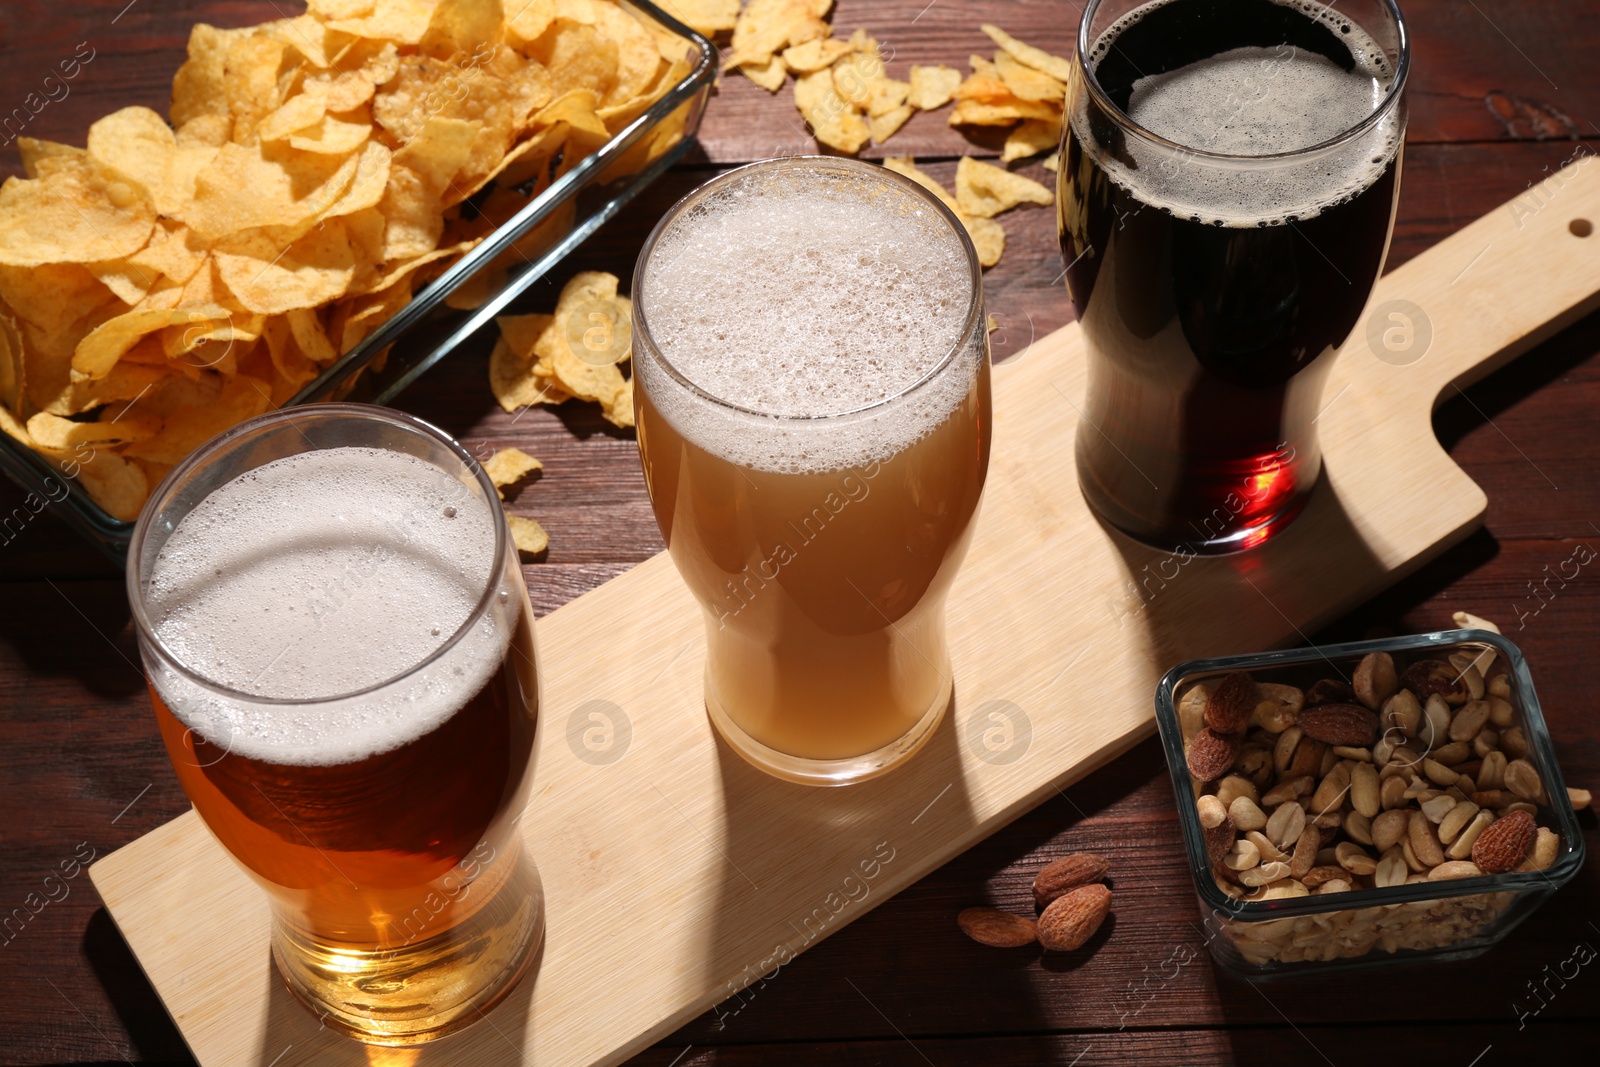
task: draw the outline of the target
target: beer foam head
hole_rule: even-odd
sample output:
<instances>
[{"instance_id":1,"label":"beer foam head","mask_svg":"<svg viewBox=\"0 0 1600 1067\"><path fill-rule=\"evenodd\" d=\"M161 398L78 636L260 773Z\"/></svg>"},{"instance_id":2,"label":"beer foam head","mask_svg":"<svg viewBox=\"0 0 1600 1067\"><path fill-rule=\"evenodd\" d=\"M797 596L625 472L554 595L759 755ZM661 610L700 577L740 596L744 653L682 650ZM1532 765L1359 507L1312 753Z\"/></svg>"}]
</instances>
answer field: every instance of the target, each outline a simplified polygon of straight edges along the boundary
<instances>
[{"instance_id":1,"label":"beer foam head","mask_svg":"<svg viewBox=\"0 0 1600 1067\"><path fill-rule=\"evenodd\" d=\"M494 511L471 487L423 459L390 451L349 447L300 453L256 467L212 492L181 520L155 557L143 588L147 619L163 646L189 672L241 694L300 703L261 703L219 693L164 664L151 676L159 694L178 719L222 750L279 764L332 764L358 760L408 743L438 727L483 687L500 663L510 629L493 611L478 619L440 658L402 681L357 698L333 699L400 677L445 646L467 622L496 571Z\"/></svg>"},{"instance_id":2,"label":"beer foam head","mask_svg":"<svg viewBox=\"0 0 1600 1067\"><path fill-rule=\"evenodd\" d=\"M701 447L746 467L782 471L839 469L889 457L931 431L958 405L972 384L976 360L947 357L966 339L975 294L964 237L924 194L907 188L887 171L786 163L734 173L665 226L641 271L636 309L661 357L715 403L676 382L643 343L637 365L651 402L678 430ZM877 415L859 411L896 397Z\"/></svg>"},{"instance_id":3,"label":"beer foam head","mask_svg":"<svg viewBox=\"0 0 1600 1067\"><path fill-rule=\"evenodd\" d=\"M1332 140L1368 119L1383 103L1394 77L1383 51L1358 25L1319 4L1284 4L1325 25L1349 48L1353 66L1348 70L1318 53L1289 46L1235 48L1134 82L1126 111L1131 119L1152 134L1207 155L1262 157L1299 152ZM1233 226L1271 225L1312 216L1361 192L1380 177L1397 151L1403 132L1397 113L1391 112L1362 134L1336 146L1303 157L1240 165L1177 152L1130 135L1125 139L1122 156L1097 152L1109 176L1148 202L1197 221ZM1096 63L1151 10L1184 0L1161 0L1127 15L1103 33L1089 60ZM1073 123L1078 136L1089 144L1085 99L1074 112Z\"/></svg>"}]
</instances>

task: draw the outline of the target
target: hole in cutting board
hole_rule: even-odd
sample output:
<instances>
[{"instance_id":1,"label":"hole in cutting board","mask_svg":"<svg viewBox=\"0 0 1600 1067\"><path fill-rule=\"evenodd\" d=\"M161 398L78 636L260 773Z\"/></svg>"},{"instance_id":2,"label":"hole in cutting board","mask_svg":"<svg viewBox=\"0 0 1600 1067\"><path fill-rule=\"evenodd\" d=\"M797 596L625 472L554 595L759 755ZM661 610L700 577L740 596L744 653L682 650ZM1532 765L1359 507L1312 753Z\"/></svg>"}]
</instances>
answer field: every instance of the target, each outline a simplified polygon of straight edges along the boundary
<instances>
[{"instance_id":1,"label":"hole in cutting board","mask_svg":"<svg viewBox=\"0 0 1600 1067\"><path fill-rule=\"evenodd\" d=\"M1578 218L1570 221L1568 225L1569 232L1575 236L1581 238L1588 238L1593 232L1594 228L1593 224L1589 219L1583 218Z\"/></svg>"}]
</instances>

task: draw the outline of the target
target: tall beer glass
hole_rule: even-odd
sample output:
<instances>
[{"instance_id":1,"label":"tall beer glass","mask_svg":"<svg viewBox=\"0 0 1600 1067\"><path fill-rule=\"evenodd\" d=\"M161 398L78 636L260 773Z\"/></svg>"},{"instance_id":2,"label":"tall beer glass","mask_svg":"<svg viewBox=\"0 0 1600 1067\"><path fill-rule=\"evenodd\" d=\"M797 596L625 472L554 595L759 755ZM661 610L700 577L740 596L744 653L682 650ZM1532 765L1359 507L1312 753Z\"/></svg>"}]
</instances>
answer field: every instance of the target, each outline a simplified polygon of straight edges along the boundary
<instances>
[{"instance_id":1,"label":"tall beer glass","mask_svg":"<svg viewBox=\"0 0 1600 1067\"><path fill-rule=\"evenodd\" d=\"M428 424L385 409L340 404L281 411L239 425L187 458L157 489L134 530L127 573L128 591L160 729L181 785L208 828L271 899L273 956L290 989L327 1023L371 1044L419 1043L463 1026L504 995L526 970L543 933L542 893L514 826L528 795L537 720L538 693L529 602L494 486L458 445Z\"/></svg>"},{"instance_id":2,"label":"tall beer glass","mask_svg":"<svg viewBox=\"0 0 1600 1067\"><path fill-rule=\"evenodd\" d=\"M1077 435L1077 471L1087 501L1105 520L1137 539L1191 554L1252 548L1282 530L1301 510L1322 469L1316 426L1334 356L1356 325L1385 260L1398 192L1406 114L1402 97L1410 61L1405 26L1392 0L1355 0L1335 6L1286 0L1090 0L1083 13L1065 124L1057 199L1067 284L1088 344L1088 391Z\"/></svg>"},{"instance_id":3,"label":"tall beer glass","mask_svg":"<svg viewBox=\"0 0 1600 1067\"><path fill-rule=\"evenodd\" d=\"M935 730L953 694L943 604L970 537L988 462L991 429L988 350L978 260L959 220L924 189L897 174L854 160L809 157L765 161L722 175L682 200L660 223L641 253L634 285L635 397L641 458L655 514L676 565L705 612L707 641L705 697L710 719L733 750L769 773L806 784L841 785L882 773L913 754Z\"/></svg>"}]
</instances>

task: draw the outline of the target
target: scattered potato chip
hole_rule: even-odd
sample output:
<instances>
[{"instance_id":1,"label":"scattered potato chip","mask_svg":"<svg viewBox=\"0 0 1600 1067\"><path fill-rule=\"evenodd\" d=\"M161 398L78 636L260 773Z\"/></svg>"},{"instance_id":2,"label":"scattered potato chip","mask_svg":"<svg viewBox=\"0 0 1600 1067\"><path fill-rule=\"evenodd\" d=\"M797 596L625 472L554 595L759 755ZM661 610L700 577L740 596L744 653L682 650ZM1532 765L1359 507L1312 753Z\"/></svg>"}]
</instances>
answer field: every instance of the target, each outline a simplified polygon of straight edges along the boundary
<instances>
[{"instance_id":1,"label":"scattered potato chip","mask_svg":"<svg viewBox=\"0 0 1600 1067\"><path fill-rule=\"evenodd\" d=\"M1025 121L1013 129L1007 137L1001 157L1002 162L1012 162L1058 148L1062 133L1060 119L1034 119Z\"/></svg>"},{"instance_id":2,"label":"scattered potato chip","mask_svg":"<svg viewBox=\"0 0 1600 1067\"><path fill-rule=\"evenodd\" d=\"M1054 202L1052 191L1032 179L965 156L959 161L956 177L956 198L962 212L970 216L988 218L1024 203L1048 205Z\"/></svg>"},{"instance_id":3,"label":"scattered potato chip","mask_svg":"<svg viewBox=\"0 0 1600 1067\"><path fill-rule=\"evenodd\" d=\"M1065 83L1026 65L1007 52L996 53L995 66L1001 78L1014 95L1020 99L1032 101L1047 101L1064 105L1066 87Z\"/></svg>"},{"instance_id":4,"label":"scattered potato chip","mask_svg":"<svg viewBox=\"0 0 1600 1067\"><path fill-rule=\"evenodd\" d=\"M938 181L915 166L915 161L910 157L889 157L883 162L887 168L914 180L936 195L953 212L966 229L978 255L980 265L986 268L997 264L1004 250L1005 234L1003 227L989 219L964 213L958 203Z\"/></svg>"},{"instance_id":5,"label":"scattered potato chip","mask_svg":"<svg viewBox=\"0 0 1600 1067\"><path fill-rule=\"evenodd\" d=\"M1055 173L1059 173L1060 159L1060 153L1058 151L1048 157L1043 161L1043 166L1048 170Z\"/></svg>"},{"instance_id":6,"label":"scattered potato chip","mask_svg":"<svg viewBox=\"0 0 1600 1067\"><path fill-rule=\"evenodd\" d=\"M998 27L991 24L984 24L979 28L998 45L1022 64L1064 83L1071 79L1072 63L1067 59L1053 55L1017 40Z\"/></svg>"},{"instance_id":7,"label":"scattered potato chip","mask_svg":"<svg viewBox=\"0 0 1600 1067\"><path fill-rule=\"evenodd\" d=\"M836 91L831 72L824 69L796 80L794 92L797 106L819 142L847 153L854 154L869 140L870 132L861 115Z\"/></svg>"},{"instance_id":8,"label":"scattered potato chip","mask_svg":"<svg viewBox=\"0 0 1600 1067\"><path fill-rule=\"evenodd\" d=\"M886 141L911 117L913 110L910 105L902 105L883 114L870 117L868 121L870 134L874 143L880 144Z\"/></svg>"},{"instance_id":9,"label":"scattered potato chip","mask_svg":"<svg viewBox=\"0 0 1600 1067\"><path fill-rule=\"evenodd\" d=\"M533 519L507 513L505 517L515 545L521 554L536 555L547 550L549 543L548 535L541 525Z\"/></svg>"},{"instance_id":10,"label":"scattered potato chip","mask_svg":"<svg viewBox=\"0 0 1600 1067\"><path fill-rule=\"evenodd\" d=\"M829 37L817 39L785 49L781 55L786 67L797 74L808 74L830 67L838 60L854 51L854 45L850 42Z\"/></svg>"},{"instance_id":11,"label":"scattered potato chip","mask_svg":"<svg viewBox=\"0 0 1600 1067\"><path fill-rule=\"evenodd\" d=\"M743 64L739 69L754 83L770 92L776 92L782 87L786 79L788 71L785 60L780 56L774 55L762 63L751 62Z\"/></svg>"},{"instance_id":12,"label":"scattered potato chip","mask_svg":"<svg viewBox=\"0 0 1600 1067\"><path fill-rule=\"evenodd\" d=\"M533 471L542 469L543 465L541 461L516 448L498 450L483 464L483 468L498 491L514 484ZM504 499L504 492L499 492L500 497Z\"/></svg>"},{"instance_id":13,"label":"scattered potato chip","mask_svg":"<svg viewBox=\"0 0 1600 1067\"><path fill-rule=\"evenodd\" d=\"M934 110L949 103L962 80L960 72L952 68L941 66L924 66L912 65L910 72L910 82L911 88L907 101L912 107L922 110Z\"/></svg>"},{"instance_id":14,"label":"scattered potato chip","mask_svg":"<svg viewBox=\"0 0 1600 1067\"><path fill-rule=\"evenodd\" d=\"M25 177L0 185L0 430L45 455L113 515L133 518L149 487L209 436L285 401L407 304L412 294L679 84L691 69L689 42L616 0L308 0L307 13L240 30L196 25L174 81L170 121L144 107L125 107L93 123L84 148L19 137ZM621 369L631 345L631 312L611 276L582 275L555 314L502 323L518 345L498 344L490 362L492 389L506 410L583 395L617 425L632 425L631 391ZM781 84L788 71L778 51L827 38L830 0L761 0L754 12L773 44L766 55ZM486 301L512 267L541 255L570 232L577 215L569 202L451 296L453 303ZM681 109L607 166L606 182L645 169L682 140L687 112ZM679 14L709 32L736 28L739 0L674 0ZM93 464L70 454L83 445L96 450Z\"/></svg>"}]
</instances>

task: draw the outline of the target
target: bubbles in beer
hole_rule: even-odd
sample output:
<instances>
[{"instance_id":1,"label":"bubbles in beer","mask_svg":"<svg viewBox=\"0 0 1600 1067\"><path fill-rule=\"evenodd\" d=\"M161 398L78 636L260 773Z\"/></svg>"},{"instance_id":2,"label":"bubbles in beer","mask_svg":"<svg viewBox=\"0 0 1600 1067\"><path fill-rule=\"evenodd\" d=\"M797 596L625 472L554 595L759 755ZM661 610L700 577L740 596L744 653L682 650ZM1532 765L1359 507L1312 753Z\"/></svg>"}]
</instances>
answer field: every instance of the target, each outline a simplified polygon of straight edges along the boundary
<instances>
[{"instance_id":1,"label":"bubbles in beer","mask_svg":"<svg viewBox=\"0 0 1600 1067\"><path fill-rule=\"evenodd\" d=\"M279 706L220 696L170 670L157 670L152 680L175 716L210 741L240 754L281 764L331 764L356 760L400 746L435 729L483 686L499 664L510 633L492 618L481 618L445 654L402 684L357 699L325 700L385 682L415 667L446 644L468 619L496 569L494 515L489 505L455 477L420 458L389 451L349 447L301 453L265 464L216 489L184 517L159 553L146 584L146 601L154 632L179 661L214 683L252 696L322 702Z\"/></svg>"},{"instance_id":2,"label":"bubbles in beer","mask_svg":"<svg viewBox=\"0 0 1600 1067\"><path fill-rule=\"evenodd\" d=\"M972 383L973 364L958 358L907 397L895 400L893 418L830 422L827 434L810 434L794 420L858 411L902 393L935 370L963 340L972 306L971 277L965 246L953 225L923 198L900 187L889 175L867 177L818 169L743 175L710 195L668 226L651 256L640 292L650 334L667 362L704 393L741 409L786 419L737 418L673 381L645 354L640 363L654 405L690 440L741 465L773 470L831 470L890 456L934 429L959 403Z\"/></svg>"},{"instance_id":3,"label":"bubbles in beer","mask_svg":"<svg viewBox=\"0 0 1600 1067\"><path fill-rule=\"evenodd\" d=\"M1338 33L1335 44L1349 47L1349 69L1312 50L1290 45L1237 47L1133 82L1127 115L1147 131L1192 151L1185 152L1129 135L1114 146L1100 145L1097 160L1110 177L1146 202L1192 220L1226 226L1267 226L1307 219L1362 192L1383 174L1401 143L1401 124L1393 111L1352 140L1312 155L1241 167L1206 158L1210 155L1262 157L1298 152L1334 139L1363 122L1380 107L1394 78L1382 49L1360 28L1318 4L1284 4ZM1151 12L1184 0L1158 0L1119 20L1104 32L1090 55L1093 65L1108 57L1118 38ZM1088 121L1087 100L1082 100L1071 118L1078 136L1087 147L1097 145Z\"/></svg>"}]
</instances>

